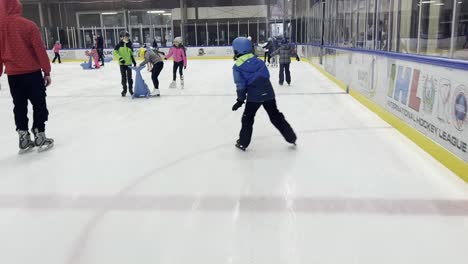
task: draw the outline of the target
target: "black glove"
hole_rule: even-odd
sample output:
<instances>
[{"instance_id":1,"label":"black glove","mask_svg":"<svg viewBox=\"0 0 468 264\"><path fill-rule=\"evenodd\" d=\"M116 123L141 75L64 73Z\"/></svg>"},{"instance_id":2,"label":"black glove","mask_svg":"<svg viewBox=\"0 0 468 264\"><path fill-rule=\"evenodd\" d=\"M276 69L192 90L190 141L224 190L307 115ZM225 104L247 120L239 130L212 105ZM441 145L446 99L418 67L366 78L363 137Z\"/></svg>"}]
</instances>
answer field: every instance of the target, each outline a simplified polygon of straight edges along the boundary
<instances>
[{"instance_id":1,"label":"black glove","mask_svg":"<svg viewBox=\"0 0 468 264\"><path fill-rule=\"evenodd\" d=\"M119 61L122 66L125 62L126 61L122 58L119 58Z\"/></svg>"},{"instance_id":2,"label":"black glove","mask_svg":"<svg viewBox=\"0 0 468 264\"><path fill-rule=\"evenodd\" d=\"M238 99L237 98L237 102L233 105L232 110L233 111L237 111L244 103L244 102Z\"/></svg>"},{"instance_id":3,"label":"black glove","mask_svg":"<svg viewBox=\"0 0 468 264\"><path fill-rule=\"evenodd\" d=\"M133 65L135 68L137 64L136 63L135 61L133 64Z\"/></svg>"},{"instance_id":4,"label":"black glove","mask_svg":"<svg viewBox=\"0 0 468 264\"><path fill-rule=\"evenodd\" d=\"M296 56L296 59L299 63L300 59L299 56Z\"/></svg>"},{"instance_id":5,"label":"black glove","mask_svg":"<svg viewBox=\"0 0 468 264\"><path fill-rule=\"evenodd\" d=\"M164 60L167 60L167 58L164 58Z\"/></svg>"},{"instance_id":6,"label":"black glove","mask_svg":"<svg viewBox=\"0 0 468 264\"><path fill-rule=\"evenodd\" d=\"M184 69L188 68L186 67L188 66L184 66Z\"/></svg>"}]
</instances>

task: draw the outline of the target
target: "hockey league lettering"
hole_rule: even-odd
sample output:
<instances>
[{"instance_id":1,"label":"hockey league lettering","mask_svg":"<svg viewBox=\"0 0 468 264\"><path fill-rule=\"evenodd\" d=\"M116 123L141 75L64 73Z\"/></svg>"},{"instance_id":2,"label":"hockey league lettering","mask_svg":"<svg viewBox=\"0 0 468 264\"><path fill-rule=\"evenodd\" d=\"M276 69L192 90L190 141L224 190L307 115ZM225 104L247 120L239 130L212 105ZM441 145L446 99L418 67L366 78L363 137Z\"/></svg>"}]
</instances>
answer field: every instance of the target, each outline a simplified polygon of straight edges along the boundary
<instances>
[{"instance_id":1,"label":"hockey league lettering","mask_svg":"<svg viewBox=\"0 0 468 264\"><path fill-rule=\"evenodd\" d=\"M465 85L458 83L454 80L441 74L432 74L419 69L401 65L392 64L391 68L389 88L387 96L390 98L387 102L387 106L392 112L401 117L414 124L413 126L429 137L441 143L446 142L445 147L454 147L457 152L467 153L468 147L466 140L467 113L467 89Z\"/></svg>"}]
</instances>

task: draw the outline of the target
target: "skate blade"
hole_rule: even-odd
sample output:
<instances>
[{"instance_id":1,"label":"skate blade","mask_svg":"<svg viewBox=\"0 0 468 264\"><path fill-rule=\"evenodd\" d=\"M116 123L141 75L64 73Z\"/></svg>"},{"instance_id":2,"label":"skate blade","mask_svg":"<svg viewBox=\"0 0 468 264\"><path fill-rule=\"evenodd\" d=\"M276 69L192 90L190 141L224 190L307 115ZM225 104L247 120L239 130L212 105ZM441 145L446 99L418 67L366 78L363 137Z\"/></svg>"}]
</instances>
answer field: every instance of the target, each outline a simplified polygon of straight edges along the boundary
<instances>
[{"instance_id":1,"label":"skate blade","mask_svg":"<svg viewBox=\"0 0 468 264\"><path fill-rule=\"evenodd\" d=\"M52 143L45 146L39 147L38 148L38 152L41 153L49 150L54 147L54 143Z\"/></svg>"},{"instance_id":2,"label":"skate blade","mask_svg":"<svg viewBox=\"0 0 468 264\"><path fill-rule=\"evenodd\" d=\"M33 147L30 147L26 149L22 149L18 151L18 154L21 155L32 152L32 151L35 147L36 146L31 146Z\"/></svg>"},{"instance_id":3,"label":"skate blade","mask_svg":"<svg viewBox=\"0 0 468 264\"><path fill-rule=\"evenodd\" d=\"M246 148L244 148L236 144L235 147L238 149L243 151L244 153L246 150Z\"/></svg>"}]
</instances>

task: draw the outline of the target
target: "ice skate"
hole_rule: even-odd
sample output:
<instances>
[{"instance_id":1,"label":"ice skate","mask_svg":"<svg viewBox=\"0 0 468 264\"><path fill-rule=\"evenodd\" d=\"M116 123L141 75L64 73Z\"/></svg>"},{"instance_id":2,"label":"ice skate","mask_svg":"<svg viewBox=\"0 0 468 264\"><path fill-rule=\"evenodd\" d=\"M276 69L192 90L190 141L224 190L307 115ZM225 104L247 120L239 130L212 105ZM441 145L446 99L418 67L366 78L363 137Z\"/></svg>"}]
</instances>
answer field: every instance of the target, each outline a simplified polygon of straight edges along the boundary
<instances>
[{"instance_id":1,"label":"ice skate","mask_svg":"<svg viewBox=\"0 0 468 264\"><path fill-rule=\"evenodd\" d=\"M35 138L34 143L37 148L38 146L38 152L41 152L46 151L50 149L54 146L54 140L46 137L45 132L40 132L36 129L35 128L34 135L35 133Z\"/></svg>"},{"instance_id":2,"label":"ice skate","mask_svg":"<svg viewBox=\"0 0 468 264\"><path fill-rule=\"evenodd\" d=\"M235 147L243 151L246 151L246 147L242 145L241 145L239 140L238 139L235 145Z\"/></svg>"},{"instance_id":3,"label":"ice skate","mask_svg":"<svg viewBox=\"0 0 468 264\"><path fill-rule=\"evenodd\" d=\"M170 84L169 88L176 88L176 81L174 81Z\"/></svg>"},{"instance_id":4,"label":"ice skate","mask_svg":"<svg viewBox=\"0 0 468 264\"><path fill-rule=\"evenodd\" d=\"M30 134L28 131L18 130L19 138L19 154L23 154L28 152L34 148L35 146L34 142L31 139Z\"/></svg>"},{"instance_id":5,"label":"ice skate","mask_svg":"<svg viewBox=\"0 0 468 264\"><path fill-rule=\"evenodd\" d=\"M134 93L133 90L133 89L131 86L129 89L129 93L132 97Z\"/></svg>"},{"instance_id":6,"label":"ice skate","mask_svg":"<svg viewBox=\"0 0 468 264\"><path fill-rule=\"evenodd\" d=\"M181 81L180 79L181 86L181 89L184 89L184 76L180 76Z\"/></svg>"},{"instance_id":7,"label":"ice skate","mask_svg":"<svg viewBox=\"0 0 468 264\"><path fill-rule=\"evenodd\" d=\"M159 89L154 89L154 91L149 95L152 96L160 96L160 93Z\"/></svg>"}]
</instances>

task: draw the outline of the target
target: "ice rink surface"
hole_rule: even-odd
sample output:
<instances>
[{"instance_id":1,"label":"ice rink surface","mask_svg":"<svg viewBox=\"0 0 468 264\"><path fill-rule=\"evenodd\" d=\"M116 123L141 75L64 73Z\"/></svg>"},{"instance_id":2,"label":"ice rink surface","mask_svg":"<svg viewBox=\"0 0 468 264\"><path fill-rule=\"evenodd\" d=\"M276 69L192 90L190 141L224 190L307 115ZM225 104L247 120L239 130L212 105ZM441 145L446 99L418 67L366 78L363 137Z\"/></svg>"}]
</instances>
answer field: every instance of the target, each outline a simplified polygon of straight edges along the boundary
<instances>
[{"instance_id":1,"label":"ice rink surface","mask_svg":"<svg viewBox=\"0 0 468 264\"><path fill-rule=\"evenodd\" d=\"M168 89L172 74L172 62L167 62L161 76L161 97L135 100L120 97L120 75L115 61L99 70L83 71L77 62L53 66L53 84L48 90L50 118L46 132L57 141L55 148L49 152L18 155L11 100L5 77L1 77L0 109L0 263L17 264L216 264L225 263L248 264L417 264L468 264L468 186L417 146L336 86L308 64L293 62L292 67L293 83L291 87L278 85L277 69L271 70L279 107L298 134L298 148L290 148L271 124L262 108L255 122L253 142L246 153L233 147L238 135L243 107L237 113L230 110L236 98L231 69L233 62L228 60L211 61L189 61L185 89ZM150 76L146 71L144 75L149 85Z\"/></svg>"}]
</instances>

